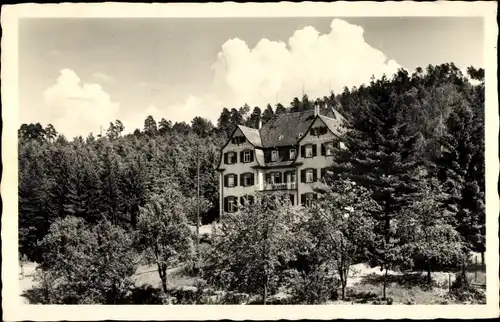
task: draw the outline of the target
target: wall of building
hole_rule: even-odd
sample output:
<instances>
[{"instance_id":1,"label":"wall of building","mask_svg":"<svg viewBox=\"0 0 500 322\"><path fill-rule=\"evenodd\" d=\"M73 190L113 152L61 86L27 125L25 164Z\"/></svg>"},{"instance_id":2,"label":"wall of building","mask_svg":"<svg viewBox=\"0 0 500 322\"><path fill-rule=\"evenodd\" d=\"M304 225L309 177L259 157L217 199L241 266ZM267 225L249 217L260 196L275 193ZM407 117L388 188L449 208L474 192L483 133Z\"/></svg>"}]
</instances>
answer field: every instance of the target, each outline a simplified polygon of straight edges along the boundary
<instances>
[{"instance_id":1,"label":"wall of building","mask_svg":"<svg viewBox=\"0 0 500 322\"><path fill-rule=\"evenodd\" d=\"M303 164L297 167L298 195L311 192L322 185L321 180L321 171L320 169L331 165L333 158L332 156L321 156L321 144L324 143L333 141L338 138L328 130L327 134L316 136L312 136L309 132L305 134L299 145L297 162L301 162ZM300 183L300 170L311 168L316 169L318 181L313 183ZM317 153L315 157L311 158L303 158L300 153L301 147L308 144L315 144ZM317 118L312 126L313 127L326 126L321 119Z\"/></svg>"},{"instance_id":2,"label":"wall of building","mask_svg":"<svg viewBox=\"0 0 500 322\"><path fill-rule=\"evenodd\" d=\"M221 167L225 169L220 177L222 190L222 194L221 201L224 197L231 196L240 196L251 193L255 191L255 187L258 181L258 172L252 167L257 165L254 148L254 147L248 140L240 144L234 144L230 141L222 150ZM253 173L254 175L255 185L245 187L241 185L240 174L244 173ZM224 187L224 176L231 173L238 176L237 186L231 187ZM246 150L251 150L254 154L253 162L244 163L242 162L240 152ZM224 154L228 152L236 152L237 156L237 162L234 164L224 164ZM237 129L233 136L244 136L240 129Z\"/></svg>"}]
</instances>

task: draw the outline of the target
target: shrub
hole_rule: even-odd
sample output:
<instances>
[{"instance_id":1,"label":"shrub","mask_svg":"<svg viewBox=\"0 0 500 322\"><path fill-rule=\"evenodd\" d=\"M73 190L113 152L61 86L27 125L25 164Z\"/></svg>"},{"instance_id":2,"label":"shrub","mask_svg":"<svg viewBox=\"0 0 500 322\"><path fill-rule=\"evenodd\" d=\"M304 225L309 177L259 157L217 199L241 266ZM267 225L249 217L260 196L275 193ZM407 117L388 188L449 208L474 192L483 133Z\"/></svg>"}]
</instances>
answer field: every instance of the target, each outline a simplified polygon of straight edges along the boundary
<instances>
[{"instance_id":1,"label":"shrub","mask_svg":"<svg viewBox=\"0 0 500 322\"><path fill-rule=\"evenodd\" d=\"M294 271L290 272L289 284L294 302L308 304L318 304L323 303L329 300L334 300L338 298L338 294L337 292L339 285L339 281L322 269L316 269L307 274L302 272Z\"/></svg>"},{"instance_id":2,"label":"shrub","mask_svg":"<svg viewBox=\"0 0 500 322\"><path fill-rule=\"evenodd\" d=\"M476 288L472 284L471 278L462 272L458 274L454 282L452 283L450 291L450 295L458 301L476 304L482 304L486 303L486 297L484 291Z\"/></svg>"},{"instance_id":3,"label":"shrub","mask_svg":"<svg viewBox=\"0 0 500 322\"><path fill-rule=\"evenodd\" d=\"M74 217L68 217L56 221L50 228L40 245L44 250L43 261L36 273L34 279L39 284L38 291L34 291L30 295L41 297L32 301L50 304L100 304L117 303L127 296L133 283L132 277L137 267L136 262L136 255L133 251L132 238L122 229L112 225L107 221L103 221L92 227L88 226L82 219Z\"/></svg>"}]
</instances>

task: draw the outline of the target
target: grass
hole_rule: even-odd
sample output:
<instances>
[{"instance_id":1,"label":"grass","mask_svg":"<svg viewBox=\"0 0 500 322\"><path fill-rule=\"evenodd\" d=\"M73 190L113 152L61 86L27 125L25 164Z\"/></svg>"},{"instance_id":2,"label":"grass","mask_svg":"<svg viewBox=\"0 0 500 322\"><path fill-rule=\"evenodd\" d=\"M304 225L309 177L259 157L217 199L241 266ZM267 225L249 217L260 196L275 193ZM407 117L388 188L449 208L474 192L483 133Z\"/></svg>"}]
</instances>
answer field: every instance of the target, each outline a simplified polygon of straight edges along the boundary
<instances>
[{"instance_id":1,"label":"grass","mask_svg":"<svg viewBox=\"0 0 500 322\"><path fill-rule=\"evenodd\" d=\"M140 266L134 278L136 286L140 287L144 285L149 285L156 288L161 288L161 280L155 265L150 265L148 266ZM182 287L187 286L194 286L198 278L190 276L184 273L185 268L183 265L178 267L172 268L167 271L167 286L169 289Z\"/></svg>"}]
</instances>

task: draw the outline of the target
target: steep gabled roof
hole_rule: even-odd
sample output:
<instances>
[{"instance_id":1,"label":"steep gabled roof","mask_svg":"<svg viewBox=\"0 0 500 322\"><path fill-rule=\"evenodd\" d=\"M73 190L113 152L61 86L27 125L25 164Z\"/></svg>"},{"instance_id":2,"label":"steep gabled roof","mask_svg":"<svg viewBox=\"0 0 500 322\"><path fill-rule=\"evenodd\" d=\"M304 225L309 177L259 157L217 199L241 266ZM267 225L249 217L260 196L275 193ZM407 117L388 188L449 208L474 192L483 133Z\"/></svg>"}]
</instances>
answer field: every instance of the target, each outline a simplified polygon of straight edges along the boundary
<instances>
[{"instance_id":1,"label":"steep gabled roof","mask_svg":"<svg viewBox=\"0 0 500 322\"><path fill-rule=\"evenodd\" d=\"M301 112L287 113L276 115L261 128L260 133L262 144L264 148L276 146L296 145L300 138L299 134L305 135L311 124L315 120L314 109ZM335 117L337 112L330 108L324 108L320 110L320 114L329 117Z\"/></svg>"},{"instance_id":2,"label":"steep gabled roof","mask_svg":"<svg viewBox=\"0 0 500 322\"><path fill-rule=\"evenodd\" d=\"M238 127L242 132L249 142L253 145L258 148L262 148L262 144L261 137L259 133L259 130L252 128L240 125L238 125Z\"/></svg>"},{"instance_id":3,"label":"steep gabled roof","mask_svg":"<svg viewBox=\"0 0 500 322\"><path fill-rule=\"evenodd\" d=\"M344 133L345 129L342 125L343 124L343 120L338 120L328 117L321 115L319 115L320 120L321 119L331 132L338 136L339 136Z\"/></svg>"},{"instance_id":4,"label":"steep gabled roof","mask_svg":"<svg viewBox=\"0 0 500 322\"><path fill-rule=\"evenodd\" d=\"M307 111L303 112L287 113L276 115L263 126L260 131L261 139L264 147L283 146L296 144L300 133L305 133L310 123L314 118L314 111Z\"/></svg>"}]
</instances>

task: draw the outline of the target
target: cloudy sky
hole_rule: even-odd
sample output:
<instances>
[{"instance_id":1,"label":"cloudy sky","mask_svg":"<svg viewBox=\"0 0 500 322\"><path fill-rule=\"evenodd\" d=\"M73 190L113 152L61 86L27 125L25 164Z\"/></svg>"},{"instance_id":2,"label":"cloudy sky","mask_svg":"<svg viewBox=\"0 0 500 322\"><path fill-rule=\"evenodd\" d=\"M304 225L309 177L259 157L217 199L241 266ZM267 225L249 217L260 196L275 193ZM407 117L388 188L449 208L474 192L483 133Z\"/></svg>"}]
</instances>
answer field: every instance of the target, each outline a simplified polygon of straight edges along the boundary
<instances>
[{"instance_id":1,"label":"cloudy sky","mask_svg":"<svg viewBox=\"0 0 500 322\"><path fill-rule=\"evenodd\" d=\"M451 62L462 68L468 66L483 67L483 22L481 18L307 18L243 18L234 19L186 18L46 19L22 19L19 26L19 76L20 122L52 123L58 131L70 137L99 132L100 126L106 129L110 122L120 118L128 132L141 127L147 115L153 115L158 122L162 117L175 121L189 121L195 116L206 117L215 123L223 107L238 107L247 102L251 107L279 102L287 104L304 90L311 98L325 95L331 90L338 92L345 86L357 86L369 80L372 75L391 74L400 67L413 71L416 67Z\"/></svg>"}]
</instances>

